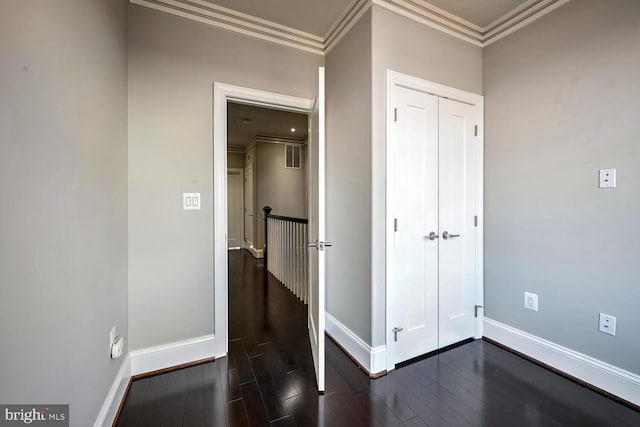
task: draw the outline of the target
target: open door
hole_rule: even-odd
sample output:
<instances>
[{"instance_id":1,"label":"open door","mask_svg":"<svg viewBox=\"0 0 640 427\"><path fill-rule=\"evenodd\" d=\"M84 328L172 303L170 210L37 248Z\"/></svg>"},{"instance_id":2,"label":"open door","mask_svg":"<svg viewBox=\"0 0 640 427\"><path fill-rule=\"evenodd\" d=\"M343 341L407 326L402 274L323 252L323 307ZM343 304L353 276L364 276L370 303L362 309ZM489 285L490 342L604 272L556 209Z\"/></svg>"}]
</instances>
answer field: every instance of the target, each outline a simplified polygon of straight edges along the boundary
<instances>
[{"instance_id":1,"label":"open door","mask_svg":"<svg viewBox=\"0 0 640 427\"><path fill-rule=\"evenodd\" d=\"M332 245L325 241L325 110L324 87L324 68L320 66L318 76L318 92L313 104L309 119L309 142L308 146L309 160L309 227L308 231L309 241L309 297L308 320L309 334L319 393L325 390L325 342L325 248Z\"/></svg>"}]
</instances>

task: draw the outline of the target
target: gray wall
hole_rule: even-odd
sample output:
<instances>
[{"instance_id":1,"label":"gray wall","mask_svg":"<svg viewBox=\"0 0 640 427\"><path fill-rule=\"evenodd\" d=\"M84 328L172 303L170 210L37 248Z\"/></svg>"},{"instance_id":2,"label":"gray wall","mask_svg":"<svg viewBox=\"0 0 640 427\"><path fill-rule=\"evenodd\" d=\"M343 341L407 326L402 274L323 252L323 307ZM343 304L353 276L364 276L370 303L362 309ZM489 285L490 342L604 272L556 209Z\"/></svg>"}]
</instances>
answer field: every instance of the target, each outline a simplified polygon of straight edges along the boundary
<instances>
[{"instance_id":1,"label":"gray wall","mask_svg":"<svg viewBox=\"0 0 640 427\"><path fill-rule=\"evenodd\" d=\"M640 159L638 101L640 97L640 2L633 0L602 1L582 0L569 3L533 24L486 48L484 60L484 86L486 98L485 282L486 294L486 316L636 373L640 373L640 345L638 338L640 287L640 226ZM618 168L618 188L605 190L596 188L600 168ZM596 331L600 311L617 316L617 337L612 337ZM539 312L526 311L523 307L523 291L539 293Z\"/></svg>"},{"instance_id":2,"label":"gray wall","mask_svg":"<svg viewBox=\"0 0 640 427\"><path fill-rule=\"evenodd\" d=\"M371 288L371 39L371 12L367 12L351 30L326 57L326 236L335 245L326 252L327 311L367 342L371 343L371 312L370 308Z\"/></svg>"},{"instance_id":3,"label":"gray wall","mask_svg":"<svg viewBox=\"0 0 640 427\"><path fill-rule=\"evenodd\" d=\"M373 239L371 243L372 295L373 313L372 318L373 340L372 345L377 346L385 343L385 220L386 201L385 172L386 69L391 70L478 94L482 94L482 49L374 5L373 9L372 43L373 48L372 65L372 108L373 126L371 155L372 173L371 177L372 197L371 203Z\"/></svg>"},{"instance_id":4,"label":"gray wall","mask_svg":"<svg viewBox=\"0 0 640 427\"><path fill-rule=\"evenodd\" d=\"M260 142L256 144L257 155L256 160L256 204L254 217L257 223L256 236L256 248L264 248L264 217L263 208L268 205L273 208L272 214L301 218L306 218L307 192L305 177L306 159L302 156L302 169L285 168L285 145Z\"/></svg>"},{"instance_id":5,"label":"gray wall","mask_svg":"<svg viewBox=\"0 0 640 427\"><path fill-rule=\"evenodd\" d=\"M227 152L227 167L230 168L239 168L244 169L244 153Z\"/></svg>"},{"instance_id":6,"label":"gray wall","mask_svg":"<svg viewBox=\"0 0 640 427\"><path fill-rule=\"evenodd\" d=\"M113 325L127 338L127 131L126 1L109 0L68 0L63 2L7 0L0 2L0 223L0 317L1 365L0 403L70 403L72 427L85 427L93 424L123 359L111 360L109 354L109 331Z\"/></svg>"},{"instance_id":7,"label":"gray wall","mask_svg":"<svg viewBox=\"0 0 640 427\"><path fill-rule=\"evenodd\" d=\"M129 32L129 290L131 347L137 349L210 334L213 330L214 301L213 288L213 140L212 117L213 81L217 81L302 97L311 97L316 69L323 61L322 57L280 46L130 4ZM182 192L201 192L203 210L186 212L180 209Z\"/></svg>"}]
</instances>

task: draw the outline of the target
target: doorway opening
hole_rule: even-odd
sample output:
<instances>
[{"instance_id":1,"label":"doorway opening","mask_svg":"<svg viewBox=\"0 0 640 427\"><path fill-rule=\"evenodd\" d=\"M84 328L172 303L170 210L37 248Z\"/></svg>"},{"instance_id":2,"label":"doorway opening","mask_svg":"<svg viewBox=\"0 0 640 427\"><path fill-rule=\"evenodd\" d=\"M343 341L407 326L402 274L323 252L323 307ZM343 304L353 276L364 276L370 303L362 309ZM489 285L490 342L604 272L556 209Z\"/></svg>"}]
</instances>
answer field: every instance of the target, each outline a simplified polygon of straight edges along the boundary
<instances>
[{"instance_id":1,"label":"doorway opening","mask_svg":"<svg viewBox=\"0 0 640 427\"><path fill-rule=\"evenodd\" d=\"M314 234L310 234L309 239L324 243L324 211L317 207L324 207L324 89L323 85L324 69L320 68L318 74L319 80L317 96L313 99L301 98L220 83L214 83L213 98L213 149L214 163L213 180L214 230L213 239L214 261L214 334L215 354L221 358L229 353L229 254L227 237L228 225L227 186L227 107L229 102L245 105L265 107L276 110L296 112L309 115L309 163L310 167L309 192L309 216L310 230L321 230ZM309 257L310 261L309 276L308 333L319 392L324 390L324 274L324 255L316 244L316 251L308 251ZM323 268L311 268L319 264Z\"/></svg>"},{"instance_id":2,"label":"doorway opening","mask_svg":"<svg viewBox=\"0 0 640 427\"><path fill-rule=\"evenodd\" d=\"M227 177L228 227L227 238L229 250L245 249L255 258L260 259L264 258L265 236L265 221L263 209L266 205L272 208L271 215L289 218L295 221L307 221L308 185L306 161L308 137L308 116L306 112L286 111L229 101L227 105Z\"/></svg>"}]
</instances>

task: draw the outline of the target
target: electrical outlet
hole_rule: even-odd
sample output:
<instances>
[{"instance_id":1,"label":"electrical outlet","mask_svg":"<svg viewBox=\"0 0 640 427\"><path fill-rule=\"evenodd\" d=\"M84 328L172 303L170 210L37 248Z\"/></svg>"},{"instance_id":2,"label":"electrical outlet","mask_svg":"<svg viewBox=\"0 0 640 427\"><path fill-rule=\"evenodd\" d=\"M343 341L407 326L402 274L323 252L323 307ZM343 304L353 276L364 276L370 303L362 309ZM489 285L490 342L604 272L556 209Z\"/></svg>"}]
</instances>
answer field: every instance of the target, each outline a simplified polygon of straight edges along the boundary
<instances>
[{"instance_id":1,"label":"electrical outlet","mask_svg":"<svg viewBox=\"0 0 640 427\"><path fill-rule=\"evenodd\" d=\"M616 169L604 169L599 171L599 188L616 188Z\"/></svg>"},{"instance_id":2,"label":"electrical outlet","mask_svg":"<svg viewBox=\"0 0 640 427\"><path fill-rule=\"evenodd\" d=\"M109 351L111 354L111 349L116 337L116 326L113 326L110 332L109 341Z\"/></svg>"},{"instance_id":3,"label":"electrical outlet","mask_svg":"<svg viewBox=\"0 0 640 427\"><path fill-rule=\"evenodd\" d=\"M524 295L524 307L529 310L538 311L538 295L533 293L525 292Z\"/></svg>"},{"instance_id":4,"label":"electrical outlet","mask_svg":"<svg viewBox=\"0 0 640 427\"><path fill-rule=\"evenodd\" d=\"M599 313L599 331L609 335L616 336L616 317L614 316L603 313Z\"/></svg>"}]
</instances>

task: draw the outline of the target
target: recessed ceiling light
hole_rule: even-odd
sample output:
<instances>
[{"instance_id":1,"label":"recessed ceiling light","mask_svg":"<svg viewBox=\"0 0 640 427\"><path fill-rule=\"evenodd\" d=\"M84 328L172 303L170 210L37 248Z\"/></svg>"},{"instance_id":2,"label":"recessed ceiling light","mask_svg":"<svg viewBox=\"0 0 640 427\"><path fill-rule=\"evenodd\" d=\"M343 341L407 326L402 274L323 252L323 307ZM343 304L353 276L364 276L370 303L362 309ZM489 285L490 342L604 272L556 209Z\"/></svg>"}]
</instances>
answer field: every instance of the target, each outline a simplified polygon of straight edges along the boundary
<instances>
[{"instance_id":1,"label":"recessed ceiling light","mask_svg":"<svg viewBox=\"0 0 640 427\"><path fill-rule=\"evenodd\" d=\"M291 128L291 132L295 132L297 130L295 128Z\"/></svg>"}]
</instances>

